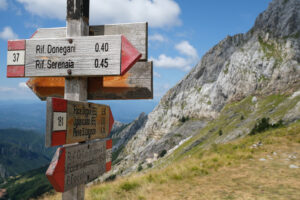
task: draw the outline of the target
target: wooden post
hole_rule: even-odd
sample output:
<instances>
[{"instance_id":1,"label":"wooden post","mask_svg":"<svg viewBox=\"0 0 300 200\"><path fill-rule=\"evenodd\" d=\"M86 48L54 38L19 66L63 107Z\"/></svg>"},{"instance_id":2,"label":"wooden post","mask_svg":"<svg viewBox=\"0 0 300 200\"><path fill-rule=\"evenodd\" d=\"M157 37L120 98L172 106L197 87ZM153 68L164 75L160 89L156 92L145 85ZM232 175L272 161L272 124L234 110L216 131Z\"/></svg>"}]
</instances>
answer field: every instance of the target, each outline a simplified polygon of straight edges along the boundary
<instances>
[{"instance_id":1,"label":"wooden post","mask_svg":"<svg viewBox=\"0 0 300 200\"><path fill-rule=\"evenodd\" d=\"M89 8L90 0L67 0L67 37L74 36L89 36ZM65 99L79 101L87 101L87 78L83 77L77 78L65 78ZM85 185L79 185L73 189L62 194L62 200L83 200L85 192Z\"/></svg>"}]
</instances>

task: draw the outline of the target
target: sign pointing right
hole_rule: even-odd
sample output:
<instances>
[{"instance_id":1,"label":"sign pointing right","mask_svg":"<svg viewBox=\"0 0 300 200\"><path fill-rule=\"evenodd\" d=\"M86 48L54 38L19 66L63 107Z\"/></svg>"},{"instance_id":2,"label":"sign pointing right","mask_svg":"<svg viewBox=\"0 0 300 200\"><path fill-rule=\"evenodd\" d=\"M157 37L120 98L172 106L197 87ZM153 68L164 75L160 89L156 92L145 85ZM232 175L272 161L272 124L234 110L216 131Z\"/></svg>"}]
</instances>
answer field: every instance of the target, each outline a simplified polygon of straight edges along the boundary
<instances>
[{"instance_id":1,"label":"sign pointing right","mask_svg":"<svg viewBox=\"0 0 300 200\"><path fill-rule=\"evenodd\" d=\"M84 76L124 75L141 57L142 55L123 35L111 35L107 36L93 36L65 38L33 39L26 40L8 41L7 66L7 77L61 77Z\"/></svg>"}]
</instances>

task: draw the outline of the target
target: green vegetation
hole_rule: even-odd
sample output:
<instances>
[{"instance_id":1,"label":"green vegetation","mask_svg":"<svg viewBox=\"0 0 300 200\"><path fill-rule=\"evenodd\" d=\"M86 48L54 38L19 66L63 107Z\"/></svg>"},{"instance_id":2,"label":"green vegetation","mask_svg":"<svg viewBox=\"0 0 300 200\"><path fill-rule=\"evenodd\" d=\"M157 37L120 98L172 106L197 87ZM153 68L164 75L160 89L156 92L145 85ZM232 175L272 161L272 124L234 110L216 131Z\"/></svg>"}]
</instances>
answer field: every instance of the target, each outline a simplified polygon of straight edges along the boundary
<instances>
[{"instance_id":1,"label":"green vegetation","mask_svg":"<svg viewBox=\"0 0 300 200\"><path fill-rule=\"evenodd\" d=\"M257 122L252 130L251 129L250 135L254 135L258 133L260 133L269 129L274 128L278 128L283 126L283 121L281 120L278 122L274 124L271 124L269 123L270 119L268 118L262 118L262 119L258 121L258 124Z\"/></svg>"},{"instance_id":2,"label":"green vegetation","mask_svg":"<svg viewBox=\"0 0 300 200\"><path fill-rule=\"evenodd\" d=\"M16 129L2 129L0 132L0 164L7 174L11 176L15 176L21 173L34 169L38 168L45 165L49 163L56 148L50 148L46 149L44 145L44 136L38 133L31 131ZM5 176L1 178L6 178Z\"/></svg>"},{"instance_id":3,"label":"green vegetation","mask_svg":"<svg viewBox=\"0 0 300 200\"><path fill-rule=\"evenodd\" d=\"M200 93L202 89L202 87L199 87L197 90L198 93Z\"/></svg>"},{"instance_id":4,"label":"green vegetation","mask_svg":"<svg viewBox=\"0 0 300 200\"><path fill-rule=\"evenodd\" d=\"M138 172L143 170L142 164L139 164L137 171L138 171Z\"/></svg>"},{"instance_id":5,"label":"green vegetation","mask_svg":"<svg viewBox=\"0 0 300 200\"><path fill-rule=\"evenodd\" d=\"M131 182L127 181L129 182L125 182L122 184L120 186L121 189L127 192L135 189L139 187L139 184L136 182Z\"/></svg>"},{"instance_id":6,"label":"green vegetation","mask_svg":"<svg viewBox=\"0 0 300 200\"><path fill-rule=\"evenodd\" d=\"M161 151L158 157L162 158L163 157L166 155L167 151L167 149L166 151L165 149Z\"/></svg>"},{"instance_id":7,"label":"green vegetation","mask_svg":"<svg viewBox=\"0 0 300 200\"><path fill-rule=\"evenodd\" d=\"M281 54L281 52L278 47L278 44L274 42L270 41L271 42L264 42L264 40L259 36L258 40L264 53L269 60L272 56L275 59L276 63L275 65L279 65L278 64L283 62L283 58Z\"/></svg>"},{"instance_id":8,"label":"green vegetation","mask_svg":"<svg viewBox=\"0 0 300 200\"><path fill-rule=\"evenodd\" d=\"M112 153L112 163L113 165L118 163L122 160L118 159L119 154L121 153L124 148L123 144L122 146L120 146L117 150Z\"/></svg>"},{"instance_id":9,"label":"green vegetation","mask_svg":"<svg viewBox=\"0 0 300 200\"><path fill-rule=\"evenodd\" d=\"M182 123L186 123L185 122L190 120L189 116L185 116L187 117L183 116L182 119L181 117L179 121Z\"/></svg>"},{"instance_id":10,"label":"green vegetation","mask_svg":"<svg viewBox=\"0 0 300 200\"><path fill-rule=\"evenodd\" d=\"M294 109L300 100L300 96L292 98L285 95L272 95L265 97L257 97L257 101L253 102L251 96L237 102L233 102L225 106L217 119L210 121L205 128L201 129L198 134L194 136L179 147L172 154L166 155L167 151L161 151L159 155L160 159L153 164L152 168L147 165L148 169L137 173L125 178L121 177L111 182L93 186L86 191L86 199L193 199L199 198L199 193L203 194L200 199L256 199L275 199L284 197L288 199L296 199L300 194L300 174L295 170L289 169L288 164L281 162L287 157L281 157L297 151L300 147L300 121L290 125L282 126L282 120L287 112ZM235 141L224 144L215 144L219 139L222 132L222 140L237 130L243 133L244 137L238 137ZM259 134L249 135L253 127L258 127ZM262 186L263 193L258 192L257 184ZM267 160L268 156L272 156L272 160ZM267 161L258 161L264 157ZM278 122L272 125L272 121ZM273 155L274 151L278 157Z\"/></svg>"},{"instance_id":11,"label":"green vegetation","mask_svg":"<svg viewBox=\"0 0 300 200\"><path fill-rule=\"evenodd\" d=\"M111 175L105 179L105 183L106 182L114 181L116 178L116 176L117 175L113 174Z\"/></svg>"},{"instance_id":12,"label":"green vegetation","mask_svg":"<svg viewBox=\"0 0 300 200\"><path fill-rule=\"evenodd\" d=\"M222 136L223 135L223 131L221 130L219 130L219 136Z\"/></svg>"},{"instance_id":13,"label":"green vegetation","mask_svg":"<svg viewBox=\"0 0 300 200\"><path fill-rule=\"evenodd\" d=\"M183 110L187 104L184 100L181 105L181 109Z\"/></svg>"},{"instance_id":14,"label":"green vegetation","mask_svg":"<svg viewBox=\"0 0 300 200\"><path fill-rule=\"evenodd\" d=\"M152 163L148 163L147 166L148 168L152 168L153 166L153 164Z\"/></svg>"},{"instance_id":15,"label":"green vegetation","mask_svg":"<svg viewBox=\"0 0 300 200\"><path fill-rule=\"evenodd\" d=\"M6 193L5 199L12 199L16 200L20 199L25 199L36 198L43 194L47 192L52 192L52 187L45 175L48 166L46 166L41 168L30 171L26 173L24 173L16 177L14 177L7 179L7 182L0 185L0 188L5 188L7 191L7 195Z\"/></svg>"},{"instance_id":16,"label":"green vegetation","mask_svg":"<svg viewBox=\"0 0 300 200\"><path fill-rule=\"evenodd\" d=\"M297 199L300 194L300 175L296 170L288 169L288 164L281 161L284 157L285 153L293 152L300 147L300 121L289 126L270 130L254 136L249 136L227 144L214 144L209 149L204 149L199 146L194 147L198 150L187 152L178 160L167 165L153 168L146 172L138 173L127 178L121 178L116 181L93 186L87 189L86 194L86 200L97 199L130 199L134 200L143 199L242 199L275 199L279 198L293 199ZM273 159L263 162L257 160L266 157L272 155ZM252 145L260 142L264 145L258 148L252 148ZM258 184L264 192L259 192ZM49 199L59 199L59 196L55 197ZM274 152L278 152L275 157ZM198 196L200 192L203 196Z\"/></svg>"}]
</instances>

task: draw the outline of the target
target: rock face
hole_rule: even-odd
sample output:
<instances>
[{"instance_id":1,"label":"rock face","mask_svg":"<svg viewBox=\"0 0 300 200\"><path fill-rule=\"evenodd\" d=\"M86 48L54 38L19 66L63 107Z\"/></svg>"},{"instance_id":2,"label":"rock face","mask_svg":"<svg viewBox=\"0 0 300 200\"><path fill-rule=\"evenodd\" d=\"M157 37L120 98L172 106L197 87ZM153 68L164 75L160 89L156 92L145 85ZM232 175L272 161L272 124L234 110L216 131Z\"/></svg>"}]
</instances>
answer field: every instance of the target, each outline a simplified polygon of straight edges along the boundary
<instances>
[{"instance_id":1,"label":"rock face","mask_svg":"<svg viewBox=\"0 0 300 200\"><path fill-rule=\"evenodd\" d=\"M116 128L116 133L112 134L112 139L115 141L113 147L113 151L117 151L120 148L127 144L127 143L137 132L142 127L143 127L147 119L147 115L145 113L141 113L139 117L131 123L127 125L124 125L124 124L117 129Z\"/></svg>"},{"instance_id":2,"label":"rock face","mask_svg":"<svg viewBox=\"0 0 300 200\"><path fill-rule=\"evenodd\" d=\"M150 113L147 120L137 132L134 138L129 141L124 150L120 155L123 160L120 165L116 166L117 169L126 169L130 166L136 167L137 163L144 161L147 156L151 158L150 154L158 153L162 149L160 144L164 141L178 133L176 130L186 118L191 118L202 119L198 125L193 124L198 128L203 127L207 121L217 118L221 110L227 103L240 100L248 96L253 95L260 96L272 94L285 93L291 94L299 89L300 81L300 0L274 0L270 4L267 10L258 16L254 26L248 33L227 37L207 52L200 61L186 77L166 93L152 113ZM181 131L182 140L193 134L188 131ZM171 145L165 145L167 150L179 143L176 141ZM295 116L291 114L295 119L299 118L299 114ZM187 126L185 130L189 130Z\"/></svg>"}]
</instances>

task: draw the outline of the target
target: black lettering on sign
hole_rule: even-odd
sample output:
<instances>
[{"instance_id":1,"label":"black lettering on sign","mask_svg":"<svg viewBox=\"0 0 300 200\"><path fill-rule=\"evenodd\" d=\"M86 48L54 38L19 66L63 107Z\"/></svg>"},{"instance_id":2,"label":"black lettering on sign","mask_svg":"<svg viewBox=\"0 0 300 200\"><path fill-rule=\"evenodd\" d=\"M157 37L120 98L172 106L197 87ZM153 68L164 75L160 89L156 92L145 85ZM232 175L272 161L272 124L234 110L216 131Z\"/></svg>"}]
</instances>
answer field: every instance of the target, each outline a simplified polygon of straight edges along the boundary
<instances>
[{"instance_id":1,"label":"black lettering on sign","mask_svg":"<svg viewBox=\"0 0 300 200\"><path fill-rule=\"evenodd\" d=\"M59 116L58 119L58 126L63 127L64 125L64 118L61 116Z\"/></svg>"},{"instance_id":2,"label":"black lettering on sign","mask_svg":"<svg viewBox=\"0 0 300 200\"><path fill-rule=\"evenodd\" d=\"M19 58L19 55L21 54L17 53L13 53L13 62L18 62Z\"/></svg>"},{"instance_id":3,"label":"black lettering on sign","mask_svg":"<svg viewBox=\"0 0 300 200\"><path fill-rule=\"evenodd\" d=\"M95 59L94 65L95 63L95 68L101 68L99 67L104 68L108 68L109 64L108 62L108 58L104 58L103 60L102 58L100 63L99 59Z\"/></svg>"},{"instance_id":4,"label":"black lettering on sign","mask_svg":"<svg viewBox=\"0 0 300 200\"><path fill-rule=\"evenodd\" d=\"M100 45L101 44L97 43L95 45L95 52L108 52L109 50L109 44L107 43L102 43L102 44L100 49Z\"/></svg>"},{"instance_id":5,"label":"black lettering on sign","mask_svg":"<svg viewBox=\"0 0 300 200\"><path fill-rule=\"evenodd\" d=\"M69 60L65 62L54 62L53 60L53 62L50 60L48 60L47 63L47 68L50 69L63 69L74 68L74 63L73 61Z\"/></svg>"},{"instance_id":6,"label":"black lettering on sign","mask_svg":"<svg viewBox=\"0 0 300 200\"><path fill-rule=\"evenodd\" d=\"M46 60L36 60L36 69L43 69L44 67L44 61Z\"/></svg>"},{"instance_id":7,"label":"black lettering on sign","mask_svg":"<svg viewBox=\"0 0 300 200\"><path fill-rule=\"evenodd\" d=\"M56 46L48 45L47 50L48 53L51 54L61 54L65 56L66 55L70 53L72 53L76 52L76 50L75 46Z\"/></svg>"}]
</instances>

